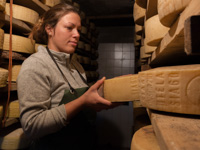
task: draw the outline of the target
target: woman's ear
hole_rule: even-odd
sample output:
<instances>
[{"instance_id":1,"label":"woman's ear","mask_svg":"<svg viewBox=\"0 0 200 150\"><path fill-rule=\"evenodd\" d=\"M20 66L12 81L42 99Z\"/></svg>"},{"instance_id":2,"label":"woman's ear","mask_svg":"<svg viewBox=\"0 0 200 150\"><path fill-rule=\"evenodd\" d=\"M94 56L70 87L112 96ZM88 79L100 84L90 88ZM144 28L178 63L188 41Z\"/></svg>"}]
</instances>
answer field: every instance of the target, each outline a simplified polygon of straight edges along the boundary
<instances>
[{"instance_id":1,"label":"woman's ear","mask_svg":"<svg viewBox=\"0 0 200 150\"><path fill-rule=\"evenodd\" d=\"M45 28L45 30L48 35L48 36L52 36L53 34L53 29L50 25L46 25Z\"/></svg>"}]
</instances>

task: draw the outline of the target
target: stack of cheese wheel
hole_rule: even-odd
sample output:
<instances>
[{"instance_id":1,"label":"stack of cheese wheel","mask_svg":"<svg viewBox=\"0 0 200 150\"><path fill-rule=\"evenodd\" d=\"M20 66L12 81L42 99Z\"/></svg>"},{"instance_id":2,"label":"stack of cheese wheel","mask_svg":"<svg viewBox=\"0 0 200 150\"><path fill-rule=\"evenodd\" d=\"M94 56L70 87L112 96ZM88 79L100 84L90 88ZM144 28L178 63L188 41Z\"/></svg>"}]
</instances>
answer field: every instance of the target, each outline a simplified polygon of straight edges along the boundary
<instances>
[{"instance_id":1,"label":"stack of cheese wheel","mask_svg":"<svg viewBox=\"0 0 200 150\"><path fill-rule=\"evenodd\" d=\"M143 59L144 59L148 58L152 55L145 53L145 49L146 47L145 46L141 46L140 49L140 58Z\"/></svg>"},{"instance_id":2,"label":"stack of cheese wheel","mask_svg":"<svg viewBox=\"0 0 200 150\"><path fill-rule=\"evenodd\" d=\"M138 84L138 75L134 74L136 75L130 75L118 77L110 79L105 80L104 83L104 95L105 99L106 99L112 102L117 102L130 101L137 100L139 99Z\"/></svg>"},{"instance_id":3,"label":"stack of cheese wheel","mask_svg":"<svg viewBox=\"0 0 200 150\"><path fill-rule=\"evenodd\" d=\"M157 7L157 0L147 0L147 5L146 16L146 20L147 20L152 17L158 14Z\"/></svg>"},{"instance_id":4,"label":"stack of cheese wheel","mask_svg":"<svg viewBox=\"0 0 200 150\"><path fill-rule=\"evenodd\" d=\"M31 54L35 52L35 41L21 36L16 35L12 35L12 50L16 52L19 52ZM4 37L3 50L9 50L9 41L10 35L8 34L4 34Z\"/></svg>"},{"instance_id":5,"label":"stack of cheese wheel","mask_svg":"<svg viewBox=\"0 0 200 150\"><path fill-rule=\"evenodd\" d=\"M145 38L144 40L144 47L145 51L144 49L145 53L145 54L149 54L153 53L156 49L158 47L154 46L151 46L147 45Z\"/></svg>"},{"instance_id":6,"label":"stack of cheese wheel","mask_svg":"<svg viewBox=\"0 0 200 150\"><path fill-rule=\"evenodd\" d=\"M142 34L143 28L142 30L143 27L139 25L135 24L135 34L139 35L143 35Z\"/></svg>"},{"instance_id":7,"label":"stack of cheese wheel","mask_svg":"<svg viewBox=\"0 0 200 150\"><path fill-rule=\"evenodd\" d=\"M21 6L14 4L13 5L13 18L19 19L19 20L23 21L32 26L37 22L39 18L39 14L35 11L31 9ZM6 7L5 12L7 15L10 15L10 4L8 3L6 3Z\"/></svg>"},{"instance_id":8,"label":"stack of cheese wheel","mask_svg":"<svg viewBox=\"0 0 200 150\"><path fill-rule=\"evenodd\" d=\"M62 0L41 0L41 2L50 7L54 7L53 6L62 2Z\"/></svg>"},{"instance_id":9,"label":"stack of cheese wheel","mask_svg":"<svg viewBox=\"0 0 200 150\"><path fill-rule=\"evenodd\" d=\"M158 46L160 42L169 30L169 28L162 25L160 22L158 15L156 15L148 19L145 23L145 33L147 45L152 46Z\"/></svg>"},{"instance_id":10,"label":"stack of cheese wheel","mask_svg":"<svg viewBox=\"0 0 200 150\"><path fill-rule=\"evenodd\" d=\"M8 74L8 70L3 68L0 68L0 87L5 87L7 84Z\"/></svg>"},{"instance_id":11,"label":"stack of cheese wheel","mask_svg":"<svg viewBox=\"0 0 200 150\"><path fill-rule=\"evenodd\" d=\"M134 8L133 15L135 23L142 26L143 24L144 26L144 19L146 11L147 10L141 7L136 3L134 3Z\"/></svg>"},{"instance_id":12,"label":"stack of cheese wheel","mask_svg":"<svg viewBox=\"0 0 200 150\"><path fill-rule=\"evenodd\" d=\"M5 10L6 0L0 0L0 11L4 11Z\"/></svg>"},{"instance_id":13,"label":"stack of cheese wheel","mask_svg":"<svg viewBox=\"0 0 200 150\"><path fill-rule=\"evenodd\" d=\"M140 7L145 8L147 7L147 0L137 0L135 1Z\"/></svg>"},{"instance_id":14,"label":"stack of cheese wheel","mask_svg":"<svg viewBox=\"0 0 200 150\"><path fill-rule=\"evenodd\" d=\"M200 64L192 65L175 66L155 68L150 70L146 71L139 72L139 84L140 96L140 100L143 106L148 108L157 110L177 113L192 114L196 114L200 115L200 105L199 101L200 93Z\"/></svg>"},{"instance_id":15,"label":"stack of cheese wheel","mask_svg":"<svg viewBox=\"0 0 200 150\"><path fill-rule=\"evenodd\" d=\"M131 146L131 150L160 150L160 148L157 141L155 133L153 129L152 125L149 125L141 128L137 131L135 133L132 139Z\"/></svg>"},{"instance_id":16,"label":"stack of cheese wheel","mask_svg":"<svg viewBox=\"0 0 200 150\"><path fill-rule=\"evenodd\" d=\"M19 107L19 101L17 100L13 100L15 101L10 102L7 116L11 118L19 118L20 114Z\"/></svg>"},{"instance_id":17,"label":"stack of cheese wheel","mask_svg":"<svg viewBox=\"0 0 200 150\"><path fill-rule=\"evenodd\" d=\"M179 16L180 14L190 2L192 0L158 0L158 13L160 21L164 26L171 27L172 25L176 20Z\"/></svg>"},{"instance_id":18,"label":"stack of cheese wheel","mask_svg":"<svg viewBox=\"0 0 200 150\"><path fill-rule=\"evenodd\" d=\"M0 144L1 142L0 148L3 149L7 150L10 149L24 149L29 147L30 146L30 142L31 142L25 135L22 129L23 128L20 128L16 129L10 132L9 133L5 131L6 132L1 132L0 135Z\"/></svg>"}]
</instances>

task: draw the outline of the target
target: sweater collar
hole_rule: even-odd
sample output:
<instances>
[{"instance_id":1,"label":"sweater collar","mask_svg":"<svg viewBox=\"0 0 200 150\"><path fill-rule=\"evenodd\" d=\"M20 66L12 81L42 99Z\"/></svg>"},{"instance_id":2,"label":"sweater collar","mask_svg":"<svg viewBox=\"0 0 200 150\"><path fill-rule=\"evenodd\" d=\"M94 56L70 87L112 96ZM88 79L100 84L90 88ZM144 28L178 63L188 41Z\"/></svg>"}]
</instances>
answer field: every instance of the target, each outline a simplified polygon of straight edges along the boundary
<instances>
[{"instance_id":1,"label":"sweater collar","mask_svg":"<svg viewBox=\"0 0 200 150\"><path fill-rule=\"evenodd\" d=\"M57 62L60 63L65 64L65 65L70 63L70 54L69 54L62 52L58 52L51 49L50 50L50 51ZM39 52L40 50L44 51L48 53L45 47L41 46L39 47L38 48Z\"/></svg>"}]
</instances>

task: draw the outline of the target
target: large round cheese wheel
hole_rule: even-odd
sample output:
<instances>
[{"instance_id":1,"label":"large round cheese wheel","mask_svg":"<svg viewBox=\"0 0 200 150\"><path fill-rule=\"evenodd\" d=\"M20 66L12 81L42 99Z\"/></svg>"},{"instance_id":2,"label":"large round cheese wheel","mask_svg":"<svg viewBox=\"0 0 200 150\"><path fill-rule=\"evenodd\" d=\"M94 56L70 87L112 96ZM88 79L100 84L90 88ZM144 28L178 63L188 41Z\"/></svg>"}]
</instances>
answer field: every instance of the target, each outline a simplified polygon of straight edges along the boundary
<instances>
[{"instance_id":1,"label":"large round cheese wheel","mask_svg":"<svg viewBox=\"0 0 200 150\"><path fill-rule=\"evenodd\" d=\"M53 6L62 2L62 0L41 0L41 2L48 6L53 7Z\"/></svg>"},{"instance_id":2,"label":"large round cheese wheel","mask_svg":"<svg viewBox=\"0 0 200 150\"><path fill-rule=\"evenodd\" d=\"M80 13L81 20L84 20L86 16L84 12L82 10Z\"/></svg>"},{"instance_id":3,"label":"large round cheese wheel","mask_svg":"<svg viewBox=\"0 0 200 150\"><path fill-rule=\"evenodd\" d=\"M80 9L80 5L76 2L73 2L73 6L79 9Z\"/></svg>"},{"instance_id":4,"label":"large round cheese wheel","mask_svg":"<svg viewBox=\"0 0 200 150\"><path fill-rule=\"evenodd\" d=\"M135 0L138 5L143 8L146 8L147 6L147 0Z\"/></svg>"},{"instance_id":5,"label":"large round cheese wheel","mask_svg":"<svg viewBox=\"0 0 200 150\"><path fill-rule=\"evenodd\" d=\"M158 13L160 21L162 24L168 27L171 27L172 25L176 20L179 16L180 14L190 2L192 0L158 0Z\"/></svg>"},{"instance_id":6,"label":"large round cheese wheel","mask_svg":"<svg viewBox=\"0 0 200 150\"><path fill-rule=\"evenodd\" d=\"M141 46L140 51L140 58L143 59L148 58L152 55L149 54L146 54L145 51L146 46L145 48L145 46Z\"/></svg>"},{"instance_id":7,"label":"large round cheese wheel","mask_svg":"<svg viewBox=\"0 0 200 150\"><path fill-rule=\"evenodd\" d=\"M90 28L91 30L95 30L96 28L95 24L92 22L90 22Z\"/></svg>"},{"instance_id":8,"label":"large round cheese wheel","mask_svg":"<svg viewBox=\"0 0 200 150\"><path fill-rule=\"evenodd\" d=\"M12 50L18 52L27 53L31 54L35 52L35 41L21 36L16 35L12 35ZM3 50L9 50L9 41L10 35L8 34L4 34L4 37Z\"/></svg>"},{"instance_id":9,"label":"large round cheese wheel","mask_svg":"<svg viewBox=\"0 0 200 150\"><path fill-rule=\"evenodd\" d=\"M147 0L147 5L146 16L146 20L147 20L153 16L157 15L158 14L157 7L157 0Z\"/></svg>"},{"instance_id":10,"label":"large round cheese wheel","mask_svg":"<svg viewBox=\"0 0 200 150\"><path fill-rule=\"evenodd\" d=\"M85 44L85 50L87 51L91 51L91 45L89 44Z\"/></svg>"},{"instance_id":11,"label":"large round cheese wheel","mask_svg":"<svg viewBox=\"0 0 200 150\"><path fill-rule=\"evenodd\" d=\"M84 49L85 47L85 43L82 41L78 41L78 46L76 46L80 49Z\"/></svg>"},{"instance_id":12,"label":"large round cheese wheel","mask_svg":"<svg viewBox=\"0 0 200 150\"><path fill-rule=\"evenodd\" d=\"M82 59L83 57L83 63L87 65L91 64L91 59L88 57L83 56Z\"/></svg>"},{"instance_id":13,"label":"large round cheese wheel","mask_svg":"<svg viewBox=\"0 0 200 150\"><path fill-rule=\"evenodd\" d=\"M194 65L187 65L179 66L163 67L157 68L146 71L139 72L139 80L140 100L143 106L148 108L157 110L177 113L192 114L196 114L200 115L200 91L200 64Z\"/></svg>"},{"instance_id":14,"label":"large round cheese wheel","mask_svg":"<svg viewBox=\"0 0 200 150\"><path fill-rule=\"evenodd\" d=\"M23 21L31 25L33 25L37 22L39 18L39 14L35 11L31 9L21 6L14 4L12 5L13 11L13 18L15 18ZM6 3L6 7L5 12L7 15L10 15L10 4L8 3Z\"/></svg>"},{"instance_id":15,"label":"large round cheese wheel","mask_svg":"<svg viewBox=\"0 0 200 150\"><path fill-rule=\"evenodd\" d=\"M83 26L81 28L81 33L86 35L87 33L87 27Z\"/></svg>"},{"instance_id":16,"label":"large round cheese wheel","mask_svg":"<svg viewBox=\"0 0 200 150\"><path fill-rule=\"evenodd\" d=\"M147 10L141 7L136 3L134 3L133 14L134 19L135 23L136 24L140 25L144 25L144 19L146 11Z\"/></svg>"},{"instance_id":17,"label":"large round cheese wheel","mask_svg":"<svg viewBox=\"0 0 200 150\"><path fill-rule=\"evenodd\" d=\"M8 70L3 68L0 68L0 87L5 87L7 84L8 74Z\"/></svg>"},{"instance_id":18,"label":"large round cheese wheel","mask_svg":"<svg viewBox=\"0 0 200 150\"><path fill-rule=\"evenodd\" d=\"M0 49L3 49L4 37L4 30L0 29Z\"/></svg>"},{"instance_id":19,"label":"large round cheese wheel","mask_svg":"<svg viewBox=\"0 0 200 150\"><path fill-rule=\"evenodd\" d=\"M11 118L19 118L20 114L19 107L19 100L13 100L15 101L11 101L9 104L8 113L7 111L8 115L7 116Z\"/></svg>"},{"instance_id":20,"label":"large round cheese wheel","mask_svg":"<svg viewBox=\"0 0 200 150\"><path fill-rule=\"evenodd\" d=\"M155 133L153 129L152 125L149 125L141 128L137 131L135 133L132 139L131 146L131 150L160 150L160 148L157 141Z\"/></svg>"},{"instance_id":21,"label":"large round cheese wheel","mask_svg":"<svg viewBox=\"0 0 200 150\"><path fill-rule=\"evenodd\" d=\"M144 42L145 52L146 54L150 54L154 52L155 51L157 47L155 46L151 46L147 45L146 40L144 38Z\"/></svg>"},{"instance_id":22,"label":"large round cheese wheel","mask_svg":"<svg viewBox=\"0 0 200 150\"><path fill-rule=\"evenodd\" d=\"M142 35L143 29L143 27L139 25L135 24L135 33L138 35Z\"/></svg>"},{"instance_id":23,"label":"large round cheese wheel","mask_svg":"<svg viewBox=\"0 0 200 150\"><path fill-rule=\"evenodd\" d=\"M152 46L158 46L160 42L169 30L169 28L162 25L160 22L158 15L156 15L148 19L145 23L145 33L147 45Z\"/></svg>"},{"instance_id":24,"label":"large round cheese wheel","mask_svg":"<svg viewBox=\"0 0 200 150\"><path fill-rule=\"evenodd\" d=\"M137 42L141 41L142 37L139 35L135 35L136 41Z\"/></svg>"},{"instance_id":25,"label":"large round cheese wheel","mask_svg":"<svg viewBox=\"0 0 200 150\"><path fill-rule=\"evenodd\" d=\"M23 128L19 128L15 130L10 132L11 133L6 133L6 131L2 133L0 133L0 144L1 142L0 148L6 150L11 149L15 150L16 149L24 149L28 147L29 146L31 141L26 137L22 129Z\"/></svg>"},{"instance_id":26,"label":"large round cheese wheel","mask_svg":"<svg viewBox=\"0 0 200 150\"><path fill-rule=\"evenodd\" d=\"M0 11L4 12L3 11L5 10L6 0L0 0Z\"/></svg>"},{"instance_id":27,"label":"large round cheese wheel","mask_svg":"<svg viewBox=\"0 0 200 150\"><path fill-rule=\"evenodd\" d=\"M21 68L21 65L13 65L12 68L12 81L15 82L17 81L17 78Z\"/></svg>"}]
</instances>

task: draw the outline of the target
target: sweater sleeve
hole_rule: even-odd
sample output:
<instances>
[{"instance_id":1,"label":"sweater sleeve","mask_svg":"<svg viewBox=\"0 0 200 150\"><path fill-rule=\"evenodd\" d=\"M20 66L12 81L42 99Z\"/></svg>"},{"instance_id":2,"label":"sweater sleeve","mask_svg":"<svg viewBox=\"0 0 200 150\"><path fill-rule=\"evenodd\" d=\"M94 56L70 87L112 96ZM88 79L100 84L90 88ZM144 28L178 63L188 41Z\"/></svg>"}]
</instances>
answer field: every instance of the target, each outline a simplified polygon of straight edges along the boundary
<instances>
[{"instance_id":1,"label":"sweater sleeve","mask_svg":"<svg viewBox=\"0 0 200 150\"><path fill-rule=\"evenodd\" d=\"M67 124L67 116L66 111L64 105L56 106L58 107L51 108L51 91L50 89L51 85L50 78L51 75L45 65L41 61L33 59L29 59L29 61L25 61L22 66L22 67L18 76L17 83L18 97L20 105L20 119L22 127L24 131L27 136L33 139L42 137L49 134L53 133L59 130Z\"/></svg>"}]
</instances>

